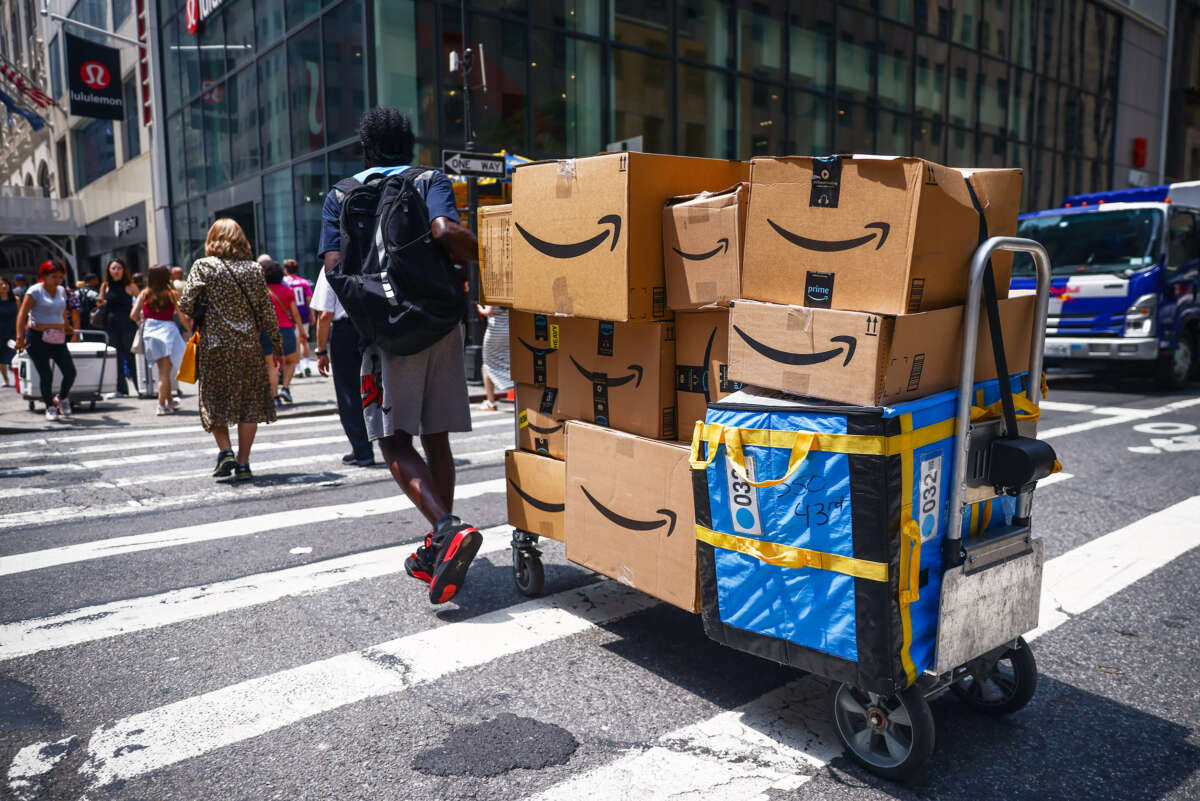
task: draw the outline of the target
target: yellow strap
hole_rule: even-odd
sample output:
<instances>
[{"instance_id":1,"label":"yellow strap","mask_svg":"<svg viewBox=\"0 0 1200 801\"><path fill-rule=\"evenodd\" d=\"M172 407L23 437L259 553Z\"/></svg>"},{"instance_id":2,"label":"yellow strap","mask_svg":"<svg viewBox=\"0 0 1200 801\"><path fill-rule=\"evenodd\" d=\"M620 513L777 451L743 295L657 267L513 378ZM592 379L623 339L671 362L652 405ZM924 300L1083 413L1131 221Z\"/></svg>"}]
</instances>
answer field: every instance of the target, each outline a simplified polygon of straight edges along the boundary
<instances>
[{"instance_id":1,"label":"yellow strap","mask_svg":"<svg viewBox=\"0 0 1200 801\"><path fill-rule=\"evenodd\" d=\"M734 470L742 480L754 487L762 488L777 486L784 483L801 467L818 435L813 432L793 432L791 451L787 469L783 476L775 479L756 480L750 477L745 467L745 458L742 440L742 430L734 427L724 428L724 438L727 456Z\"/></svg>"},{"instance_id":2,"label":"yellow strap","mask_svg":"<svg viewBox=\"0 0 1200 801\"><path fill-rule=\"evenodd\" d=\"M883 582L888 580L888 564L865 560L726 534L696 525L697 539L716 547L749 555L766 563L787 568L816 568L864 579Z\"/></svg>"},{"instance_id":3,"label":"yellow strap","mask_svg":"<svg viewBox=\"0 0 1200 801\"><path fill-rule=\"evenodd\" d=\"M954 418L896 435L851 435L814 432L727 427L719 423L703 423L698 421L692 441L692 468L703 469L712 463L717 445L724 441L728 445L731 431L736 431L737 445L795 449L798 438L806 443L812 438L807 450L856 455L879 455L890 456L917 449L954 436L955 432ZM699 446L702 441L708 444L709 452L704 460L699 458Z\"/></svg>"},{"instance_id":4,"label":"yellow strap","mask_svg":"<svg viewBox=\"0 0 1200 801\"><path fill-rule=\"evenodd\" d=\"M912 519L914 462L912 449L901 453L901 466L902 488L900 516L901 522L901 543L899 603L902 631L901 661L909 687L915 682L917 675L911 652L913 632L909 605L918 598L921 538L919 525ZM901 432L907 434L912 434L912 414L900 415Z\"/></svg>"},{"instance_id":5,"label":"yellow strap","mask_svg":"<svg viewBox=\"0 0 1200 801\"><path fill-rule=\"evenodd\" d=\"M902 528L901 557L901 584L899 595L902 606L906 607L919 599L921 533L918 524L912 520L908 520ZM909 643L911 643L911 631L909 631Z\"/></svg>"},{"instance_id":6,"label":"yellow strap","mask_svg":"<svg viewBox=\"0 0 1200 801\"><path fill-rule=\"evenodd\" d=\"M1040 419L1040 408L1032 403L1024 393L1013 394L1014 405L1018 413L1016 418L1020 421L1030 421L1035 422ZM997 401L986 406L976 405L971 408L971 422L977 422L983 420L1000 419L1002 415L1002 401Z\"/></svg>"},{"instance_id":7,"label":"yellow strap","mask_svg":"<svg viewBox=\"0 0 1200 801\"><path fill-rule=\"evenodd\" d=\"M993 501L985 501L983 504L983 508L980 529L981 533L986 533L990 524L993 514Z\"/></svg>"}]
</instances>

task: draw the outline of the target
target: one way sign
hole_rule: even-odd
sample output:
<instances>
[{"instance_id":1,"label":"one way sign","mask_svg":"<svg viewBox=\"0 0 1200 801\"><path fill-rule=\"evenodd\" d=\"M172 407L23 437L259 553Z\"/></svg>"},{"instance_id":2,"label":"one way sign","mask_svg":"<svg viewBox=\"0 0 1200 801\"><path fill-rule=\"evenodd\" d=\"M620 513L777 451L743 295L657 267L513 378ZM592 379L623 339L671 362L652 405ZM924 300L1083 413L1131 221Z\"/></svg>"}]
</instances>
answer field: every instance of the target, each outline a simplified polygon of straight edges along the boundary
<instances>
[{"instance_id":1,"label":"one way sign","mask_svg":"<svg viewBox=\"0 0 1200 801\"><path fill-rule=\"evenodd\" d=\"M443 150L443 172L452 175L503 178L506 173L506 165L503 157L489 154L450 150Z\"/></svg>"}]
</instances>

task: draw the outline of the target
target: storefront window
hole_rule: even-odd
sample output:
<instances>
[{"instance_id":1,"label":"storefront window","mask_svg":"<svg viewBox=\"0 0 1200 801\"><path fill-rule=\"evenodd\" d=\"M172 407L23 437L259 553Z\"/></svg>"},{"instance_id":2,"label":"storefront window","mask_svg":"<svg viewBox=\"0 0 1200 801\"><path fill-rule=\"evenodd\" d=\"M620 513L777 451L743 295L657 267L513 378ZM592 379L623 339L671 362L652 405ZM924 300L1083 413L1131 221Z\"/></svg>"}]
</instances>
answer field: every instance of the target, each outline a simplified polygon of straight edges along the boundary
<instances>
[{"instance_id":1,"label":"storefront window","mask_svg":"<svg viewBox=\"0 0 1200 801\"><path fill-rule=\"evenodd\" d=\"M293 186L290 168L286 168L263 175L263 209L264 225L266 237L263 246L275 255L292 252L301 253L306 255L315 254L317 242L310 247L295 251L295 225L293 203Z\"/></svg>"},{"instance_id":2,"label":"storefront window","mask_svg":"<svg viewBox=\"0 0 1200 801\"><path fill-rule=\"evenodd\" d=\"M187 223L188 213L187 203L180 203L171 208L173 235L173 241L172 264L182 266L186 269L190 268L192 259L189 258L192 251Z\"/></svg>"},{"instance_id":3,"label":"storefront window","mask_svg":"<svg viewBox=\"0 0 1200 801\"><path fill-rule=\"evenodd\" d=\"M328 141L332 143L354 136L366 104L366 95L363 52L365 46L362 21L363 11L361 0L355 0L343 4L326 15L323 21L324 43L324 61L328 131Z\"/></svg>"},{"instance_id":4,"label":"storefront window","mask_svg":"<svg viewBox=\"0 0 1200 801\"><path fill-rule=\"evenodd\" d=\"M181 81L181 103L185 104L191 101L202 89L200 51L197 37L188 35L182 27L182 23L178 23L179 39L178 51L179 59L179 77Z\"/></svg>"},{"instance_id":5,"label":"storefront window","mask_svg":"<svg viewBox=\"0 0 1200 801\"><path fill-rule=\"evenodd\" d=\"M748 159L754 156L781 154L786 120L783 111L784 88L766 82L743 79L739 82L739 95L740 117L738 126L739 140L736 157L742 159Z\"/></svg>"},{"instance_id":6,"label":"storefront window","mask_svg":"<svg viewBox=\"0 0 1200 801\"><path fill-rule=\"evenodd\" d=\"M682 0L677 9L678 28L677 33L678 52L681 58L717 66L732 67L733 41L733 9L732 0Z\"/></svg>"},{"instance_id":7,"label":"storefront window","mask_svg":"<svg viewBox=\"0 0 1200 801\"><path fill-rule=\"evenodd\" d=\"M602 33L603 15L605 0L534 0L531 9L534 21L565 29L570 32L598 35Z\"/></svg>"},{"instance_id":8,"label":"storefront window","mask_svg":"<svg viewBox=\"0 0 1200 801\"><path fill-rule=\"evenodd\" d=\"M181 67L178 34L178 28L175 20L171 20L163 28L162 54L164 67L162 71L166 109L167 113L173 113L179 106L181 101L180 88L180 73Z\"/></svg>"},{"instance_id":9,"label":"storefront window","mask_svg":"<svg viewBox=\"0 0 1200 801\"><path fill-rule=\"evenodd\" d=\"M947 46L927 37L918 37L915 77L915 104L917 111L938 119L942 119L946 79Z\"/></svg>"},{"instance_id":10,"label":"storefront window","mask_svg":"<svg viewBox=\"0 0 1200 801\"><path fill-rule=\"evenodd\" d=\"M212 15L201 24L198 40L201 47L199 53L200 79L205 92L227 72L224 26L224 11Z\"/></svg>"},{"instance_id":11,"label":"storefront window","mask_svg":"<svg viewBox=\"0 0 1200 801\"><path fill-rule=\"evenodd\" d=\"M259 169L259 146L257 80L257 71L252 67L243 70L230 80L230 91L227 98L231 128L231 146L232 180L238 181L251 175Z\"/></svg>"},{"instance_id":12,"label":"storefront window","mask_svg":"<svg viewBox=\"0 0 1200 801\"><path fill-rule=\"evenodd\" d=\"M733 81L726 73L688 65L681 65L679 69L679 117L677 150L682 155L724 158L735 158L736 138L731 111ZM645 149L651 149L647 141Z\"/></svg>"},{"instance_id":13,"label":"storefront window","mask_svg":"<svg viewBox=\"0 0 1200 801\"><path fill-rule=\"evenodd\" d=\"M193 200L188 204L188 227L190 243L192 250L188 261L193 261L205 255L205 243L210 222L208 215L207 203L205 198L201 197Z\"/></svg>"},{"instance_id":14,"label":"storefront window","mask_svg":"<svg viewBox=\"0 0 1200 801\"><path fill-rule=\"evenodd\" d=\"M760 77L778 79L782 77L783 63L784 31L787 3L782 0L743 0L742 7L739 11L739 51L741 55L741 69Z\"/></svg>"},{"instance_id":15,"label":"storefront window","mask_svg":"<svg viewBox=\"0 0 1200 801\"><path fill-rule=\"evenodd\" d=\"M471 0L471 5L475 8L488 11L523 17L527 15L526 0Z\"/></svg>"},{"instance_id":16,"label":"storefront window","mask_svg":"<svg viewBox=\"0 0 1200 801\"><path fill-rule=\"evenodd\" d=\"M320 215L324 200L329 188L325 168L325 158L319 157L294 165L292 191L294 198L294 206L296 241L293 248L282 248L285 252L296 253L315 253L319 245Z\"/></svg>"},{"instance_id":17,"label":"storefront window","mask_svg":"<svg viewBox=\"0 0 1200 801\"><path fill-rule=\"evenodd\" d=\"M489 76L489 93L485 96L473 95L472 120L480 147L490 150L507 149L511 151L526 148L526 106L527 102L526 63L531 72L540 75L545 72L545 65L531 59L527 60L526 47L526 26L476 14L470 21L472 41L483 44L488 58Z\"/></svg>"},{"instance_id":18,"label":"storefront window","mask_svg":"<svg viewBox=\"0 0 1200 801\"><path fill-rule=\"evenodd\" d=\"M123 92L124 118L122 127L124 150L124 160L128 161L140 155L140 129L141 105L139 101L138 82L136 74L123 84Z\"/></svg>"},{"instance_id":19,"label":"storefront window","mask_svg":"<svg viewBox=\"0 0 1200 801\"><path fill-rule=\"evenodd\" d=\"M193 195L206 190L206 174L204 157L203 116L203 100L197 99L183 109L184 146L180 155L185 164L188 191L187 195Z\"/></svg>"},{"instance_id":20,"label":"storefront window","mask_svg":"<svg viewBox=\"0 0 1200 801\"><path fill-rule=\"evenodd\" d=\"M865 101L871 96L874 87L875 63L875 28L874 21L865 15L856 12L840 11L841 34L837 49L837 72L838 96L840 100L851 99Z\"/></svg>"},{"instance_id":21,"label":"storefront window","mask_svg":"<svg viewBox=\"0 0 1200 801\"><path fill-rule=\"evenodd\" d=\"M976 85L978 74L978 56L972 51L968 51L961 48L953 48L951 55L952 59L949 90L949 118L953 124L972 127L975 123Z\"/></svg>"},{"instance_id":22,"label":"storefront window","mask_svg":"<svg viewBox=\"0 0 1200 801\"><path fill-rule=\"evenodd\" d=\"M612 54L610 87L612 94L610 98L612 139L618 141L637 136L643 136L643 149L648 152L671 153L671 134L669 124L671 69L669 61L632 51L614 48ZM719 125L722 118L721 106L714 109L714 125ZM679 153L687 152L681 147ZM681 101L681 116L684 107Z\"/></svg>"},{"instance_id":23,"label":"storefront window","mask_svg":"<svg viewBox=\"0 0 1200 801\"><path fill-rule=\"evenodd\" d=\"M829 151L828 116L829 100L825 96L796 91L792 94L792 120L791 129L792 146L788 148L789 152L801 155L826 155Z\"/></svg>"},{"instance_id":24,"label":"storefront window","mask_svg":"<svg viewBox=\"0 0 1200 801\"><path fill-rule=\"evenodd\" d=\"M438 134L437 120L436 57L434 14L431 3L408 0L375 0L375 74L379 105L396 107L409 116L416 136L436 138Z\"/></svg>"},{"instance_id":25,"label":"storefront window","mask_svg":"<svg viewBox=\"0 0 1200 801\"><path fill-rule=\"evenodd\" d=\"M223 13L225 20L225 35L228 49L227 55L230 68L234 69L253 60L255 37L252 0L237 0L233 2L225 1Z\"/></svg>"},{"instance_id":26,"label":"storefront window","mask_svg":"<svg viewBox=\"0 0 1200 801\"><path fill-rule=\"evenodd\" d=\"M602 81L602 50L599 44L542 30L534 30L532 61L539 66L532 68L533 148L535 153L574 156L591 154L603 148L601 104L595 102L596 88Z\"/></svg>"},{"instance_id":27,"label":"storefront window","mask_svg":"<svg viewBox=\"0 0 1200 801\"><path fill-rule=\"evenodd\" d=\"M320 10L320 0L286 0L286 15L288 28L291 28L305 21L315 14ZM279 3L282 0L267 0L267 2Z\"/></svg>"},{"instance_id":28,"label":"storefront window","mask_svg":"<svg viewBox=\"0 0 1200 801\"><path fill-rule=\"evenodd\" d=\"M203 116L207 188L212 189L227 184L230 179L230 139L229 112L226 83L221 83L204 93L201 98Z\"/></svg>"},{"instance_id":29,"label":"storefront window","mask_svg":"<svg viewBox=\"0 0 1200 801\"><path fill-rule=\"evenodd\" d=\"M283 37L286 27L283 3L279 0L260 0L256 4L256 21L257 45L260 50L264 49Z\"/></svg>"},{"instance_id":30,"label":"storefront window","mask_svg":"<svg viewBox=\"0 0 1200 801\"><path fill-rule=\"evenodd\" d=\"M289 119L287 104L288 88L286 65L286 49L280 46L258 62L259 91L258 96L263 166L276 164L287 159L290 152Z\"/></svg>"},{"instance_id":31,"label":"storefront window","mask_svg":"<svg viewBox=\"0 0 1200 801\"><path fill-rule=\"evenodd\" d=\"M187 184L186 159L184 145L184 132L183 128L184 114L179 112L168 120L167 129L168 161L170 180L170 192L172 200L183 200L189 195Z\"/></svg>"},{"instance_id":32,"label":"storefront window","mask_svg":"<svg viewBox=\"0 0 1200 801\"><path fill-rule=\"evenodd\" d=\"M77 191L116 168L113 123L108 120L96 119L80 128L72 130L72 142L75 177L75 187Z\"/></svg>"},{"instance_id":33,"label":"storefront window","mask_svg":"<svg viewBox=\"0 0 1200 801\"><path fill-rule=\"evenodd\" d=\"M877 74L878 97L880 105L900 110L908 110L910 102L909 97L912 84L912 34L907 30L888 23L881 23L878 43L876 48L878 61Z\"/></svg>"},{"instance_id":34,"label":"storefront window","mask_svg":"<svg viewBox=\"0 0 1200 801\"><path fill-rule=\"evenodd\" d=\"M808 4L793 10L790 18L789 33L790 40L789 53L789 68L792 85L814 90L824 90L828 88L829 65L832 47L832 6L823 2Z\"/></svg>"},{"instance_id":35,"label":"storefront window","mask_svg":"<svg viewBox=\"0 0 1200 801\"><path fill-rule=\"evenodd\" d=\"M321 69L321 46L319 25L315 24L288 40L288 79L291 110L292 150L294 158L324 147L325 115L323 100Z\"/></svg>"}]
</instances>

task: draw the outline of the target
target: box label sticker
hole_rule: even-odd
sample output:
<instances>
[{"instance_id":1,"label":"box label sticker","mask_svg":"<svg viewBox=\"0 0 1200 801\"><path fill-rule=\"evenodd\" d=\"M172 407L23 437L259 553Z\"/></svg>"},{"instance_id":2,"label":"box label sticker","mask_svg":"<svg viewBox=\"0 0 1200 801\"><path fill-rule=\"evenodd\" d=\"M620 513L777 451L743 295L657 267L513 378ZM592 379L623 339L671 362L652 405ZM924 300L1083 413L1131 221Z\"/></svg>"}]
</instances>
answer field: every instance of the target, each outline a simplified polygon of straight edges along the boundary
<instances>
[{"instance_id":1,"label":"box label sticker","mask_svg":"<svg viewBox=\"0 0 1200 801\"><path fill-rule=\"evenodd\" d=\"M518 416L519 428L523 429L528 427L529 423L528 418L528 414L527 410L522 410Z\"/></svg>"},{"instance_id":2,"label":"box label sticker","mask_svg":"<svg viewBox=\"0 0 1200 801\"><path fill-rule=\"evenodd\" d=\"M757 489L742 478L729 460L727 455L725 465L730 507L730 515L735 533L761 536L762 533ZM755 459L745 454L745 473L751 480L755 480Z\"/></svg>"},{"instance_id":3,"label":"box label sticker","mask_svg":"<svg viewBox=\"0 0 1200 801\"><path fill-rule=\"evenodd\" d=\"M535 342L542 341L549 341L549 324L546 316L541 314L534 315L534 338Z\"/></svg>"},{"instance_id":4,"label":"box label sticker","mask_svg":"<svg viewBox=\"0 0 1200 801\"><path fill-rule=\"evenodd\" d=\"M718 368L719 370L719 391L723 394L730 394L741 390L745 385L741 382L728 379L728 364L720 363Z\"/></svg>"},{"instance_id":5,"label":"box label sticker","mask_svg":"<svg viewBox=\"0 0 1200 801\"><path fill-rule=\"evenodd\" d=\"M827 272L809 271L806 274L804 302L805 307L830 309L831 306L835 275Z\"/></svg>"},{"instance_id":6,"label":"box label sticker","mask_svg":"<svg viewBox=\"0 0 1200 801\"><path fill-rule=\"evenodd\" d=\"M914 278L911 283L908 301L906 309L906 313L911 314L919 313L923 302L924 278Z\"/></svg>"},{"instance_id":7,"label":"box label sticker","mask_svg":"<svg viewBox=\"0 0 1200 801\"><path fill-rule=\"evenodd\" d=\"M606 373L592 373L593 391L593 422L598 425L605 426L610 426L609 413L608 382Z\"/></svg>"},{"instance_id":8,"label":"box label sticker","mask_svg":"<svg viewBox=\"0 0 1200 801\"><path fill-rule=\"evenodd\" d=\"M706 391L706 371L704 366L690 365L676 365L676 390L681 392L702 393Z\"/></svg>"},{"instance_id":9,"label":"box label sticker","mask_svg":"<svg viewBox=\"0 0 1200 801\"><path fill-rule=\"evenodd\" d=\"M918 518L923 542L931 539L937 535L939 529L941 500L942 472L943 459L942 452L940 451L921 457L917 489L918 495Z\"/></svg>"},{"instance_id":10,"label":"box label sticker","mask_svg":"<svg viewBox=\"0 0 1200 801\"><path fill-rule=\"evenodd\" d=\"M555 350L559 349L559 338L560 326L557 324L549 324L549 337L550 349Z\"/></svg>"},{"instance_id":11,"label":"box label sticker","mask_svg":"<svg viewBox=\"0 0 1200 801\"><path fill-rule=\"evenodd\" d=\"M539 408L540 413L547 415L552 414L556 403L558 388L548 387L543 392L541 398Z\"/></svg>"},{"instance_id":12,"label":"box label sticker","mask_svg":"<svg viewBox=\"0 0 1200 801\"><path fill-rule=\"evenodd\" d=\"M919 353L914 356L906 391L911 392L919 389L922 376L925 357L925 353Z\"/></svg>"},{"instance_id":13,"label":"box label sticker","mask_svg":"<svg viewBox=\"0 0 1200 801\"><path fill-rule=\"evenodd\" d=\"M613 322L607 321L598 321L597 355L602 356L613 356L614 352L614 334L615 326Z\"/></svg>"},{"instance_id":14,"label":"box label sticker","mask_svg":"<svg viewBox=\"0 0 1200 801\"><path fill-rule=\"evenodd\" d=\"M813 159L813 172L810 196L810 206L833 208L838 206L840 194L840 183L842 168L840 157L836 156Z\"/></svg>"}]
</instances>

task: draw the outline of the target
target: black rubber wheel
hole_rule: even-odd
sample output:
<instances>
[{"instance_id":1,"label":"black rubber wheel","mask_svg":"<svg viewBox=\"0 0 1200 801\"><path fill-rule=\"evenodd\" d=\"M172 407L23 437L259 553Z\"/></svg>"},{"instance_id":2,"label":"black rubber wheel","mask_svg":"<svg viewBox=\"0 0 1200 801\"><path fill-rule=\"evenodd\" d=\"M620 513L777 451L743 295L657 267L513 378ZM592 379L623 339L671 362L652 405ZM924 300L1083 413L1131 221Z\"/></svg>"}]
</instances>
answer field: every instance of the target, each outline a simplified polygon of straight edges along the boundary
<instances>
[{"instance_id":1,"label":"black rubber wheel","mask_svg":"<svg viewBox=\"0 0 1200 801\"><path fill-rule=\"evenodd\" d=\"M1157 383L1160 388L1167 390L1178 390L1184 388L1196 370L1196 346L1195 331L1190 328L1181 332L1175 349L1159 355L1155 369Z\"/></svg>"},{"instance_id":2,"label":"black rubber wheel","mask_svg":"<svg viewBox=\"0 0 1200 801\"><path fill-rule=\"evenodd\" d=\"M93 400L89 402L89 411L94 411L96 407L96 402L97 401Z\"/></svg>"},{"instance_id":3,"label":"black rubber wheel","mask_svg":"<svg viewBox=\"0 0 1200 801\"><path fill-rule=\"evenodd\" d=\"M935 725L925 694L915 686L893 695L884 697L843 683L835 686L832 696L835 730L849 757L874 774L891 781L904 782L911 778L931 756L935 739Z\"/></svg>"},{"instance_id":4,"label":"black rubber wheel","mask_svg":"<svg viewBox=\"0 0 1200 801\"><path fill-rule=\"evenodd\" d=\"M1018 638L1017 647L1008 649L996 662L990 674L985 677L977 676L978 666L968 665L968 674L950 687L952 691L969 706L978 711L994 715L1006 715L1016 712L1028 704L1035 694L1038 676L1035 658L1030 647L1022 638Z\"/></svg>"},{"instance_id":5,"label":"black rubber wheel","mask_svg":"<svg viewBox=\"0 0 1200 801\"><path fill-rule=\"evenodd\" d=\"M35 410L35 403L33 400L29 400L28 403L28 408L30 412L34 412Z\"/></svg>"},{"instance_id":6,"label":"black rubber wheel","mask_svg":"<svg viewBox=\"0 0 1200 801\"><path fill-rule=\"evenodd\" d=\"M514 581L519 592L528 597L535 597L540 596L544 588L545 577L543 564L540 557L514 549L513 554L513 569Z\"/></svg>"}]
</instances>

